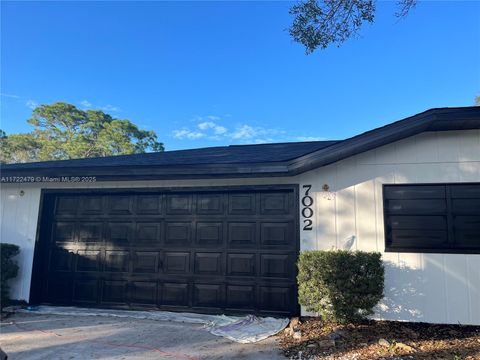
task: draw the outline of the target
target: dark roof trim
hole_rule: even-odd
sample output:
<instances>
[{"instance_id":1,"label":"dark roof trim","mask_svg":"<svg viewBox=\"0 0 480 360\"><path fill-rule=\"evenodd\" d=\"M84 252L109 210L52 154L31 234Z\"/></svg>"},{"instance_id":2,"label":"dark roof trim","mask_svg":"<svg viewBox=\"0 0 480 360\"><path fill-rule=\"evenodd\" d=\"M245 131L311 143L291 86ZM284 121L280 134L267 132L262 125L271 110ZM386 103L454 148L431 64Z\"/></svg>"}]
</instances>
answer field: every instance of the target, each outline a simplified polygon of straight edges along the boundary
<instances>
[{"instance_id":1,"label":"dark roof trim","mask_svg":"<svg viewBox=\"0 0 480 360\"><path fill-rule=\"evenodd\" d=\"M464 108L447 108L431 109L419 114L358 135L319 151L299 157L290 162L288 171L297 174L319 167L327 165L354 155L424 132L431 131L464 130L480 128L480 107L466 107Z\"/></svg>"},{"instance_id":2,"label":"dark roof trim","mask_svg":"<svg viewBox=\"0 0 480 360\"><path fill-rule=\"evenodd\" d=\"M293 176L352 156L426 131L438 131L480 129L480 107L462 107L460 108L443 108L431 109L416 115L364 133L287 161L276 161L260 163L205 164L185 165L168 165L156 166L140 165L93 167L93 166L50 168L37 168L24 166L20 168L7 166L2 169L2 182L16 182L9 178L15 176L42 177L96 176L97 181L180 179L264 177Z\"/></svg>"}]
</instances>

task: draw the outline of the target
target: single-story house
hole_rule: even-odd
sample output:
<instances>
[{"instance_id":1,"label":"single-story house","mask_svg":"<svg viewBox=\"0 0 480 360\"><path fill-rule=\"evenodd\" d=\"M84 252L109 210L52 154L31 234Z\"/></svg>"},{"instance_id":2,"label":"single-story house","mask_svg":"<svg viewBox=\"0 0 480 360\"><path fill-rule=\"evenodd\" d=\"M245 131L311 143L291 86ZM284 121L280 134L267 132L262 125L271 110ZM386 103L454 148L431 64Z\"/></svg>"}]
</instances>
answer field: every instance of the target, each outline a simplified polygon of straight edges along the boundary
<instances>
[{"instance_id":1,"label":"single-story house","mask_svg":"<svg viewBox=\"0 0 480 360\"><path fill-rule=\"evenodd\" d=\"M150 308L188 311L290 315L307 314L298 306L296 284L296 261L299 251L310 249L353 249L381 252L386 268L385 296L375 313L378 319L480 325L480 106L433 109L344 140L229 146L98 158L3 165L1 171L1 241L20 245L19 275L12 285L12 297L33 303L99 307Z\"/></svg>"}]
</instances>

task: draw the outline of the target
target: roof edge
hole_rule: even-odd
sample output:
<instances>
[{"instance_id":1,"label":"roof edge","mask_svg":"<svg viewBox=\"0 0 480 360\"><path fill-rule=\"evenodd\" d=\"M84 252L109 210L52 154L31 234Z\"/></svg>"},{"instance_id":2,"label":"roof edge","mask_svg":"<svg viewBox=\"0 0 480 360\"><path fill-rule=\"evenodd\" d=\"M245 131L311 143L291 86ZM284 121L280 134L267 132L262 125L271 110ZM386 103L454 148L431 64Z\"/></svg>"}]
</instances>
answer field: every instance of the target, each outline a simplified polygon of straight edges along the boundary
<instances>
[{"instance_id":1,"label":"roof edge","mask_svg":"<svg viewBox=\"0 0 480 360\"><path fill-rule=\"evenodd\" d=\"M480 107L435 108L423 112L349 138L326 147L287 161L275 161L263 163L253 163L209 164L154 166L135 165L104 167L93 167L95 166L31 169L27 168L9 169L1 169L2 183L21 182L43 182L42 177L48 177L58 178L60 172L62 177L80 177L95 176L98 181L109 181L181 179L243 178L264 177L277 177L294 176L388 144L423 132L457 130L480 129ZM24 181L18 181L12 177L30 177Z\"/></svg>"},{"instance_id":2,"label":"roof edge","mask_svg":"<svg viewBox=\"0 0 480 360\"><path fill-rule=\"evenodd\" d=\"M423 112L349 138L339 143L297 158L289 162L288 168L291 173L295 175L348 158L354 155L359 154L396 141L428 131L440 131L457 130L480 129L480 107L475 107L450 108L436 108L427 110ZM455 119L450 118L455 113Z\"/></svg>"}]
</instances>

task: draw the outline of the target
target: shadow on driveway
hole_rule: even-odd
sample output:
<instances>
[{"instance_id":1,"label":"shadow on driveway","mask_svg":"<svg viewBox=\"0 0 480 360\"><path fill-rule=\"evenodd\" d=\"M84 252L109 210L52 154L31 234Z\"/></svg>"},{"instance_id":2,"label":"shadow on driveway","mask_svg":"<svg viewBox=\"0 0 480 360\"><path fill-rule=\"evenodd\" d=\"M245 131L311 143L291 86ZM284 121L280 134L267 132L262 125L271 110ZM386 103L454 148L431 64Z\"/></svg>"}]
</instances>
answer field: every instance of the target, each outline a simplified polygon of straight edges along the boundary
<instances>
[{"instance_id":1,"label":"shadow on driveway","mask_svg":"<svg viewBox=\"0 0 480 360\"><path fill-rule=\"evenodd\" d=\"M28 314L15 314L1 321L0 338L1 347L12 360L57 359L126 359L185 359L189 360L204 359L285 359L273 337L254 344L239 344L223 338L212 335L200 325L124 318L111 318L91 316L83 317Z\"/></svg>"}]
</instances>

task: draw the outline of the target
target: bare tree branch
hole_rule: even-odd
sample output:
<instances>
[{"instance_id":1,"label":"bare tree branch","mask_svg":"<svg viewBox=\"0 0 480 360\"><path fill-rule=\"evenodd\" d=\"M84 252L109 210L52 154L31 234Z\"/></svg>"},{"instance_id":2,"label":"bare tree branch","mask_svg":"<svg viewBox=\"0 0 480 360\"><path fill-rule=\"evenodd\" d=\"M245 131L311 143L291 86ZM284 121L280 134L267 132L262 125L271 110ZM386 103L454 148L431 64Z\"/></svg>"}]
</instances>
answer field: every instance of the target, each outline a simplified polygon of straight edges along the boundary
<instances>
[{"instance_id":1,"label":"bare tree branch","mask_svg":"<svg viewBox=\"0 0 480 360\"><path fill-rule=\"evenodd\" d=\"M348 39L357 35L364 22L373 23L374 20L376 0L301 0L300 2L291 7L289 12L295 17L289 31L290 34L294 40L304 45L307 54L311 53L318 48L324 49L333 44L339 46ZM400 8L396 15L398 17L404 17L416 4L418 0L399 0L397 4Z\"/></svg>"},{"instance_id":2,"label":"bare tree branch","mask_svg":"<svg viewBox=\"0 0 480 360\"><path fill-rule=\"evenodd\" d=\"M410 11L412 9L416 6L417 2L417 0L400 0L397 2L398 10L395 14L396 17L401 18L406 17Z\"/></svg>"}]
</instances>

